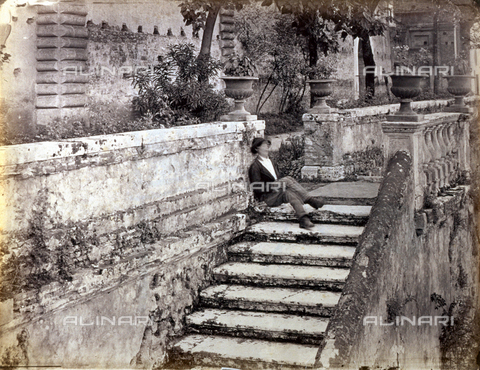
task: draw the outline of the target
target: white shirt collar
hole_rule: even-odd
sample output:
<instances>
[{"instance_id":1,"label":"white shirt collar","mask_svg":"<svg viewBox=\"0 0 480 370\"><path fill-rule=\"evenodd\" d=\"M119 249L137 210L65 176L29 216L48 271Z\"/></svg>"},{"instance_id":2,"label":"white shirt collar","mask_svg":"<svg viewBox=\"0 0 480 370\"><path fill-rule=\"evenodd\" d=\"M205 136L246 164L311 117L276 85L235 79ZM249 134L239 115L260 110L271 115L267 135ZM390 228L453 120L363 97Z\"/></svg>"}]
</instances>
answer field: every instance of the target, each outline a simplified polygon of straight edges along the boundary
<instances>
[{"instance_id":1,"label":"white shirt collar","mask_svg":"<svg viewBox=\"0 0 480 370\"><path fill-rule=\"evenodd\" d=\"M261 156L259 155L258 154L258 158L261 163L270 173L274 178L276 180L277 180L277 176L272 162L269 157L265 158Z\"/></svg>"}]
</instances>

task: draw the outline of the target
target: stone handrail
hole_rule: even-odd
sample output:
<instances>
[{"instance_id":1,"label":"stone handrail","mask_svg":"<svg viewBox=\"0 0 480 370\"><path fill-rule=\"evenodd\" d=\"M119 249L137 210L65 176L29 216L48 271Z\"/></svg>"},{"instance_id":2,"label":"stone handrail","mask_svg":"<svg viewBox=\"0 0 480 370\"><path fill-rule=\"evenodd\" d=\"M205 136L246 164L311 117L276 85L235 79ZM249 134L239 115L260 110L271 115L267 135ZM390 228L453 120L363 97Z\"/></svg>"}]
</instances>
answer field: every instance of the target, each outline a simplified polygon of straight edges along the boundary
<instances>
[{"instance_id":1,"label":"stone handrail","mask_svg":"<svg viewBox=\"0 0 480 370\"><path fill-rule=\"evenodd\" d=\"M427 196L434 197L458 182L470 170L469 163L469 123L466 116L458 113L441 113L425 115L425 120L418 122L382 122L382 130L387 136L387 157L392 156L397 150L406 149L411 153L412 160L415 195L415 210L422 209Z\"/></svg>"},{"instance_id":2,"label":"stone handrail","mask_svg":"<svg viewBox=\"0 0 480 370\"><path fill-rule=\"evenodd\" d=\"M369 305L372 301L371 295L380 278L382 262L388 248L389 239L393 239L392 230L396 227L409 228L413 231L413 212L410 212L412 199L411 192L412 158L404 151L397 151L388 163L385 176L379 191L376 202L372 209L369 220L359 241L350 273L343 290L334 315L330 320L316 359L316 368L341 368L355 362L356 358L352 358L354 347L359 343L362 330L362 318L368 314Z\"/></svg>"},{"instance_id":3,"label":"stone handrail","mask_svg":"<svg viewBox=\"0 0 480 370\"><path fill-rule=\"evenodd\" d=\"M457 346L449 346L444 333L448 331L450 338L458 338L465 329L473 326L473 318L467 308L462 311L453 310L460 302L477 301L478 290L474 288L478 281L478 261L475 257L478 249L474 231L472 198L468 195L470 186L459 186L437 197L423 210L427 215L422 226L422 232L418 232L417 217L414 207L417 196L414 190L415 183L428 169L433 175L431 190L438 186L448 186L449 176L455 174L455 166L462 168L459 149L455 157L453 141L443 138L443 131L454 131L459 122L454 120L441 123L422 124L414 133L395 133L400 137L409 135L414 137L409 143L417 155L422 149L424 156L419 161L406 151L396 151L388 162L384 178L368 222L356 248L351 269L335 311L329 322L317 356L316 369L338 369L391 368L414 369L451 368L446 361L455 361L449 351L454 351ZM449 321L441 324L434 322L439 318ZM420 166L414 171L415 163Z\"/></svg>"}]
</instances>

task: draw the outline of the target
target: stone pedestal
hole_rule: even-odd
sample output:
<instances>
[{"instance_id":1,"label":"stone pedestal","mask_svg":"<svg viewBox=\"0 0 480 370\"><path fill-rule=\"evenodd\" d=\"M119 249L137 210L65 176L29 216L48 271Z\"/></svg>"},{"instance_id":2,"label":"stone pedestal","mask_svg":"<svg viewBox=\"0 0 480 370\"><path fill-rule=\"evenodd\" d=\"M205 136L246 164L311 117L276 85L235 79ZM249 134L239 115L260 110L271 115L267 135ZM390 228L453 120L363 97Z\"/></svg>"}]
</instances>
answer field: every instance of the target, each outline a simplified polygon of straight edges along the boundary
<instances>
[{"instance_id":1,"label":"stone pedestal","mask_svg":"<svg viewBox=\"0 0 480 370\"><path fill-rule=\"evenodd\" d=\"M302 178L317 179L324 181L338 181L345 178L345 167L343 163L342 140L339 134L341 125L339 113L333 113L331 114L304 114L303 119L305 134L305 164L301 172Z\"/></svg>"},{"instance_id":2,"label":"stone pedestal","mask_svg":"<svg viewBox=\"0 0 480 370\"><path fill-rule=\"evenodd\" d=\"M447 107L443 110L446 112L452 112L468 114L473 114L474 112L474 108L472 108L465 106L458 106L452 105L454 106Z\"/></svg>"},{"instance_id":3,"label":"stone pedestal","mask_svg":"<svg viewBox=\"0 0 480 370\"><path fill-rule=\"evenodd\" d=\"M399 113L387 116L387 121L392 122L419 122L424 120L424 116L420 114L416 115L406 115L398 114Z\"/></svg>"}]
</instances>

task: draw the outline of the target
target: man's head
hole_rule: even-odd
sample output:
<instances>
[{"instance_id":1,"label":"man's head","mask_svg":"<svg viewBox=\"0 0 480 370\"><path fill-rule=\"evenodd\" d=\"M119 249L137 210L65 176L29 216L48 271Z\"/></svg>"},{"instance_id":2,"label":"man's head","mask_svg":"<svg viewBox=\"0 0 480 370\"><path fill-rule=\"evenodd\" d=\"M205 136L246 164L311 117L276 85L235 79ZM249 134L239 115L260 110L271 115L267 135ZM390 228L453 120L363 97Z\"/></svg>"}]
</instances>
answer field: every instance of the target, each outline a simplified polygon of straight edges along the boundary
<instances>
[{"instance_id":1,"label":"man's head","mask_svg":"<svg viewBox=\"0 0 480 370\"><path fill-rule=\"evenodd\" d=\"M268 154L270 149L271 141L263 138L254 138L253 143L252 141L251 152L254 154L258 154L263 157L268 157Z\"/></svg>"}]
</instances>

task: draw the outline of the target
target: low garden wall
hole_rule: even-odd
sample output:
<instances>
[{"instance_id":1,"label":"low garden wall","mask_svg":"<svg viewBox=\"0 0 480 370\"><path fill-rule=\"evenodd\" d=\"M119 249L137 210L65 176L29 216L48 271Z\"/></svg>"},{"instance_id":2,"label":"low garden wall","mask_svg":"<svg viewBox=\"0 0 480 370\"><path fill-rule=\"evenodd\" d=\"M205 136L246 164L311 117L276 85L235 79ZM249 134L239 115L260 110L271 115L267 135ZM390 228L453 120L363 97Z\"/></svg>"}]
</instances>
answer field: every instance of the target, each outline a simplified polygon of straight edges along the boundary
<instances>
[{"instance_id":1,"label":"low garden wall","mask_svg":"<svg viewBox=\"0 0 480 370\"><path fill-rule=\"evenodd\" d=\"M183 318L196 300L199 289L208 284L211 269L225 260L224 245L247 226L245 216L238 213L248 206L248 194L246 184L248 166L252 158L248 148L252 138L263 134L264 121L236 122L213 123L164 129L0 147L2 197L1 243L2 261L0 307L2 366L31 365L106 367L150 366L163 361L170 337L183 331Z\"/></svg>"}]
</instances>

